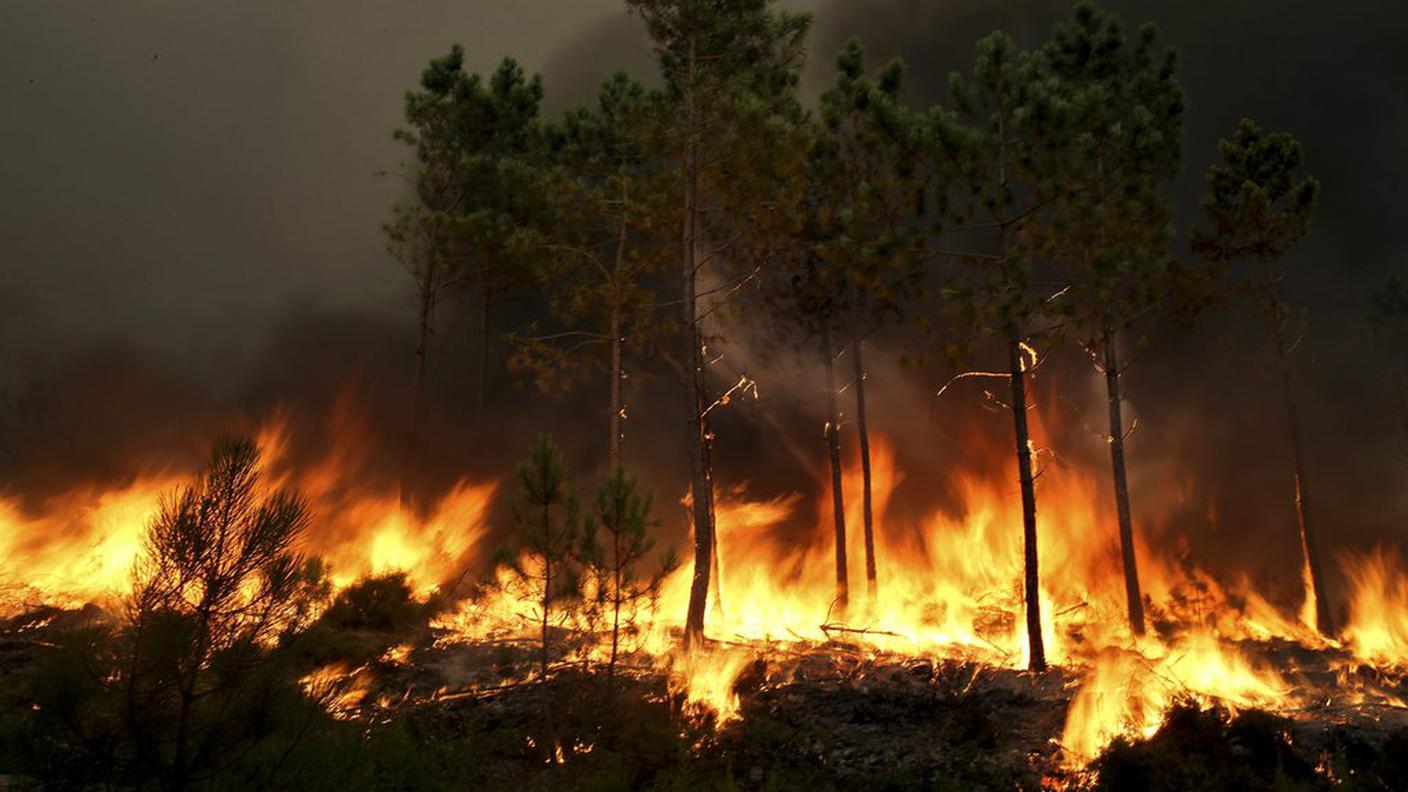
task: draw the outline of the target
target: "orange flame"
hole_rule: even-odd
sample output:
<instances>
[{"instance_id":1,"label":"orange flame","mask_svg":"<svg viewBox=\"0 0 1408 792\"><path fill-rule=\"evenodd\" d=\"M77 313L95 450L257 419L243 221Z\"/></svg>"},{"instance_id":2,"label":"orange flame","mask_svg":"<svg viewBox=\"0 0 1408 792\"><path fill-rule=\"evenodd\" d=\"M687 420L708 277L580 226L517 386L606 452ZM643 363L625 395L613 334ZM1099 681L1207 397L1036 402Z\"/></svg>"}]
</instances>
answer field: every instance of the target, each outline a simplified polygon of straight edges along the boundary
<instances>
[{"instance_id":1,"label":"orange flame","mask_svg":"<svg viewBox=\"0 0 1408 792\"><path fill-rule=\"evenodd\" d=\"M667 670L685 701L715 710L721 723L740 715L737 678L772 641L825 643L837 638L882 653L983 662L1020 670L1026 666L1027 641L1022 614L1021 508L1014 481L965 469L951 475L958 506L913 519L889 507L905 476L889 443L876 436L871 461L878 585L874 598L857 584L847 610L836 607L830 493L823 489L814 506L795 493L751 500L745 486L719 493L717 500L719 591L706 616L710 637L746 646L677 654L677 637L689 594L691 569L682 567L663 583L657 618L642 626L638 646ZM1039 485L1042 627L1049 660L1074 670L1080 683L1072 698L1061 741L1073 766L1089 760L1115 736L1151 734L1172 702L1184 698L1230 706L1286 709L1304 704L1303 680L1256 660L1243 644L1277 639L1319 649L1334 645L1259 595L1245 579L1226 587L1205 572L1158 557L1143 540L1136 547L1145 594L1167 623L1138 641L1128 630L1118 543L1107 484L1101 473L1048 465ZM328 563L333 584L342 587L365 575L401 570L421 597L458 580L479 559L497 484L461 480L426 509L406 504L395 487L367 484L372 448L352 399L344 394L327 417L328 446L317 460L292 464L288 416L277 415L259 431L270 486L297 488L308 497L316 517L306 548ZM161 495L180 485L186 471L161 471L112 489L76 488L43 504L37 517L22 510L19 499L0 494L0 585L9 611L38 602L70 606L122 595ZM1408 667L1408 577L1397 555L1383 548L1365 556L1343 558L1351 592L1344 644L1355 662L1381 668ZM451 640L531 634L538 614L503 588L467 601L437 622ZM357 669L328 667L303 680L306 688L343 712L358 706L369 688ZM844 477L851 581L864 580L860 466L850 464ZM970 453L1010 464L1010 452L995 441L977 439ZM788 527L799 517L815 528L802 541ZM411 648L396 647L384 660L406 662ZM1352 695L1395 700L1361 685ZM587 646L588 657L601 659L603 647Z\"/></svg>"}]
</instances>

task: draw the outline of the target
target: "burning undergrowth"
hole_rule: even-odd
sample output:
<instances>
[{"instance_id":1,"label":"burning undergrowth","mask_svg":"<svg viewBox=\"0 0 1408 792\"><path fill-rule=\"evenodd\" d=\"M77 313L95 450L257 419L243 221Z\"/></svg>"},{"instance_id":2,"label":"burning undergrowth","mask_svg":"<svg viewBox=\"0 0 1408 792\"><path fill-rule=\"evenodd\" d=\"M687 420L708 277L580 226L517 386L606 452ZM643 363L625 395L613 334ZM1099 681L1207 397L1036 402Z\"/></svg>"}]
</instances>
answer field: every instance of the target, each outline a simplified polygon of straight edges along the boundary
<instances>
[{"instance_id":1,"label":"burning undergrowth","mask_svg":"<svg viewBox=\"0 0 1408 792\"><path fill-rule=\"evenodd\" d=\"M926 509L906 486L906 469L895 444L876 437L872 463L879 579L876 589L837 604L825 530L828 492L754 495L746 484L723 488L717 504L719 544L706 647L680 649L690 569L670 569L635 607L614 640L590 581L547 604L522 588L543 571L515 549L512 480L464 476L427 495L408 496L399 486L386 448L350 387L314 420L280 409L253 426L266 488L302 492L311 515L300 545L327 586L312 621L260 650L276 654L288 697L315 705L318 716L354 729L413 729L411 740L472 738L492 756L477 755L477 767L503 772L602 763L630 766L629 743L652 756L646 766L685 774L719 772L750 788L785 782L837 787L892 776L898 786L934 784L1076 786L1160 771L1160 745L1172 740L1244 741L1249 723L1276 734L1279 767L1319 785L1358 771L1391 788L1392 764L1381 753L1408 720L1403 670L1408 662L1408 579L1392 548L1340 557L1348 587L1343 631L1323 637L1287 606L1244 579L1222 580L1156 537L1139 546L1150 632L1135 640L1124 622L1120 568L1099 485L1075 466L1052 464L1042 478L1043 630L1054 669L1046 675L1027 674L1016 506L1001 477L1002 449L975 435L965 445L978 463L950 476L944 503ZM118 481L54 489L37 503L0 496L4 549L6 695L18 704L42 708L43 691L21 685L37 667L62 666L56 653L76 636L119 632L153 517L194 471L172 461ZM1246 717L1260 711L1275 717L1274 728ZM855 531L851 558L864 557Z\"/></svg>"}]
</instances>

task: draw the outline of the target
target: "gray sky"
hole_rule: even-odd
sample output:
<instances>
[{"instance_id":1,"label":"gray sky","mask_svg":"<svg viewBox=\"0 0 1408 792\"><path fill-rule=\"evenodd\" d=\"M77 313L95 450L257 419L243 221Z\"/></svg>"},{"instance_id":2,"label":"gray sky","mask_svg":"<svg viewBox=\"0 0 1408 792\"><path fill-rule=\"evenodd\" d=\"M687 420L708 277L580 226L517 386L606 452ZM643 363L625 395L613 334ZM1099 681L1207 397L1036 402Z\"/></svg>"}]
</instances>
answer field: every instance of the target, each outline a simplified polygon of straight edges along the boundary
<instances>
[{"instance_id":1,"label":"gray sky","mask_svg":"<svg viewBox=\"0 0 1408 792\"><path fill-rule=\"evenodd\" d=\"M490 69L502 55L514 54L532 70L550 69L561 49L623 11L610 0L531 0L516 3L327 1L287 3L223 3L180 0L21 0L0 6L0 185L0 353L7 382L23 380L73 346L116 337L187 363L197 375L224 371L257 353L261 343L237 332L252 327L255 339L292 310L396 312L407 306L404 278L385 254L380 225L400 185L374 173L394 167L403 153L390 135L400 118L401 98L427 60L457 42L464 43L473 69ZM627 57L647 57L638 45Z\"/></svg>"},{"instance_id":2,"label":"gray sky","mask_svg":"<svg viewBox=\"0 0 1408 792\"><path fill-rule=\"evenodd\" d=\"M385 253L380 226L401 185L375 173L394 168L404 153L389 135L400 119L401 97L428 59L462 42L472 69L487 70L509 53L546 77L549 113L588 96L598 82L618 67L649 74L649 56L638 27L619 0L521 0L517 2L324 0L243 3L178 0L13 0L0 10L0 298L0 386L17 387L73 348L115 338L178 362L197 376L218 378L258 356L271 328L293 314L356 312L395 318L412 309L405 279ZM1184 79L1191 99L1183 204L1195 210L1199 179L1217 140L1245 113L1299 132L1327 188L1313 246L1331 253L1348 276L1308 291L1311 301L1335 298L1334 311L1357 310L1363 291L1404 255L1391 184L1408 176L1408 97L1398 76L1408 71L1399 43L1408 33L1404 11L1370 0L1325 4L1251 0L1236 4L1156 0L1115 0L1131 24L1153 16L1185 55ZM826 76L834 50L847 35L861 33L876 61L900 53L909 60L917 99L939 99L946 72L965 63L975 38L1000 25L1029 40L1044 34L1068 4L1051 0L874 0L795 0L786 4L815 11L810 83Z\"/></svg>"}]
</instances>

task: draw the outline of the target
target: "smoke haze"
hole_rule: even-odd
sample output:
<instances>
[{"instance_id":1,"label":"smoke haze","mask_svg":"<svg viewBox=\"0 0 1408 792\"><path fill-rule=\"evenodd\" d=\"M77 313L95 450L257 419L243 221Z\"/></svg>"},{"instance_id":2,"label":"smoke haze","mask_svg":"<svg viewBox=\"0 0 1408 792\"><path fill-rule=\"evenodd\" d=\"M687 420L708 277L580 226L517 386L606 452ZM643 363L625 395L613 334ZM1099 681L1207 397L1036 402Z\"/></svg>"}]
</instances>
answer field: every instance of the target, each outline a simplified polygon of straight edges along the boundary
<instances>
[{"instance_id":1,"label":"smoke haze","mask_svg":"<svg viewBox=\"0 0 1408 792\"><path fill-rule=\"evenodd\" d=\"M405 151L391 139L403 98L427 60L462 42L470 69L486 72L507 54L545 76L549 115L591 97L599 81L618 68L648 76L651 57L639 26L615 0L527 0L515 3L425 2L191 3L169 0L111 3L50 0L5 4L0 15L0 388L14 418L0 448L5 474L28 487L71 473L78 459L96 476L119 476L134 449L168 448L173 458L194 453L182 440L219 424L231 403L249 411L291 398L316 413L351 376L380 414L404 415L414 309L410 281L386 252L380 226L404 186L395 174ZM1407 12L1389 3L1200 3L1130 0L1109 3L1132 26L1152 18L1183 56L1182 79L1189 98L1184 176L1176 186L1183 228L1196 219L1202 172L1242 115L1298 134L1324 190L1315 230L1290 261L1286 291L1308 313L1308 333L1296 358L1316 511L1331 542L1350 546L1406 537L1408 446L1396 427L1394 396L1366 323L1368 293L1406 261L1397 188L1408 177ZM1186 335L1163 333L1129 376L1129 400L1141 423L1130 449L1136 507L1143 517L1194 536L1215 536L1221 552L1286 575L1294 560L1293 527L1281 405L1264 329L1232 305ZM897 54L908 62L913 101L940 101L948 72L969 62L973 40L1000 26L1028 45L1039 41L1068 7L1058 2L831 1L797 4L816 13L806 91L812 96L829 81L832 55L850 34L863 37L873 66ZM899 437L916 495L960 455L970 430L1009 432L1002 416L982 412L974 389L935 405L931 393L948 372L902 368L882 339L871 369L877 430ZM817 401L805 397L806 368L790 377L761 378L764 416L744 405L722 419L717 460L724 483L753 473L779 488L816 486L803 460L822 461ZM1069 431L1051 441L1072 464L1101 464L1099 384L1073 355L1038 385ZM466 315L449 302L430 353L440 416L451 425L467 397ZM673 498L683 478L674 417L649 413L640 394L629 430L663 460L651 483ZM507 448L492 448L494 465L457 429L440 437L427 464L438 470L507 469ZM545 422L559 428L598 414L580 399L554 399L540 412L514 417L513 444ZM584 432L567 440L584 454L598 439ZM671 383L645 384L669 398Z\"/></svg>"}]
</instances>

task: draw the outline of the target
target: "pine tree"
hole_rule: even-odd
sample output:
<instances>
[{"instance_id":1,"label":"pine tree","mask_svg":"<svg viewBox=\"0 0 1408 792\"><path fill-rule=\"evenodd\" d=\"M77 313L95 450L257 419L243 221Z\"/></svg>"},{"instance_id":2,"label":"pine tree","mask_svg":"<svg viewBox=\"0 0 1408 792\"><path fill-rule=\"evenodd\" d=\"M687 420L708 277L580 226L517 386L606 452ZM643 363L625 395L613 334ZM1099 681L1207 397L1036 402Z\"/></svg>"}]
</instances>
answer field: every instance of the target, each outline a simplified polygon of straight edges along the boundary
<instances>
[{"instance_id":1,"label":"pine tree","mask_svg":"<svg viewBox=\"0 0 1408 792\"><path fill-rule=\"evenodd\" d=\"M1208 260L1221 263L1241 263L1262 271L1247 276L1246 287L1256 311L1267 321L1273 339L1277 364L1280 371L1293 463L1293 487L1304 567L1308 578L1307 603L1313 611L1315 628L1326 636L1336 631L1326 592L1319 545L1313 527L1304 455L1290 359L1297 342L1290 337L1295 316L1281 293L1279 265L1292 248L1309 232L1319 191L1319 181L1300 172L1304 156L1300 142L1290 133L1264 130L1251 119L1243 119L1233 139L1219 142L1220 161L1209 168L1206 177L1208 192L1202 203L1209 228L1193 230L1192 249Z\"/></svg>"},{"instance_id":2,"label":"pine tree","mask_svg":"<svg viewBox=\"0 0 1408 792\"><path fill-rule=\"evenodd\" d=\"M797 142L802 152L794 184L798 186L796 198L768 224L768 235L773 238L754 247L755 254L764 249L776 264L765 269L763 299L782 329L806 347L814 347L824 377L825 419L823 428L830 478L835 560L835 605L844 611L850 598L840 433L841 420L835 366L838 337L844 337L853 289L845 269L823 254L824 247L839 235L837 195L831 143L822 127L813 124Z\"/></svg>"},{"instance_id":3,"label":"pine tree","mask_svg":"<svg viewBox=\"0 0 1408 792\"><path fill-rule=\"evenodd\" d=\"M538 606L537 619L540 631L540 677L547 678L551 653L550 629L563 614L554 615L554 607L576 596L579 590L579 578L576 566L576 553L582 542L582 529L576 497L567 480L562 454L550 436L546 433L539 435L528 458L518 467L520 489L512 511L521 550L508 559L508 569L529 598Z\"/></svg>"},{"instance_id":4,"label":"pine tree","mask_svg":"<svg viewBox=\"0 0 1408 792\"><path fill-rule=\"evenodd\" d=\"M1039 53L1021 52L1007 35L998 31L978 42L971 80L956 74L950 78L952 109L936 108L920 120L915 154L931 173L939 190L955 193L955 207L939 204L952 228L941 229L944 234L961 233L978 240L974 249L938 251L960 262L960 270L943 289L944 300L957 316L956 336L947 340L951 355L962 356L973 340L997 334L1005 345L1012 419L1023 515L1023 586L1030 669L1037 672L1047 669L1041 626L1035 480L1036 449L1029 432L1027 378L1040 360L1033 343L1049 336L1052 314L1068 310L1058 299L1060 290L1040 243L1040 229L1057 198L1072 189L1073 176L1061 158L1064 130L1062 114L1064 88L1047 74Z\"/></svg>"},{"instance_id":5,"label":"pine tree","mask_svg":"<svg viewBox=\"0 0 1408 792\"><path fill-rule=\"evenodd\" d=\"M820 113L803 127L805 134L798 135L799 156L783 159L795 169L792 198L764 225L772 239L763 295L772 315L806 345L816 344L826 395L824 432L829 464L836 560L836 603L844 608L850 599L840 434L842 425L836 359L848 349L852 351L862 474L866 579L872 599L876 592L873 513L870 491L868 434L864 414L864 374L860 345L866 332L895 313L918 277L918 241L905 225L912 187L902 170L894 139L876 118L877 106L894 106L901 83L902 63L891 63L876 80L863 75L863 47L853 38L839 54L837 84L822 95Z\"/></svg>"},{"instance_id":6,"label":"pine tree","mask_svg":"<svg viewBox=\"0 0 1408 792\"><path fill-rule=\"evenodd\" d=\"M1144 25L1133 40L1128 39L1117 15L1080 2L1070 20L1058 25L1043 51L1050 73L1062 82L1069 109L1069 156L1076 169L1095 176L1092 182L1068 193L1054 205L1054 220L1047 228L1051 255L1063 262L1069 291L1064 299L1074 306L1087 351L1106 380L1109 421L1108 434L1129 620L1133 634L1143 635L1145 625L1134 544L1132 518L1125 464L1125 429L1121 411L1123 366L1118 353L1120 336L1159 312L1169 314L1175 311L1173 281L1180 274L1167 251L1174 207L1164 185L1179 174L1184 98L1176 79L1177 57L1173 50L1155 51L1156 29Z\"/></svg>"},{"instance_id":7,"label":"pine tree","mask_svg":"<svg viewBox=\"0 0 1408 792\"><path fill-rule=\"evenodd\" d=\"M709 397L701 304L704 297L728 293L728 284L707 288L722 258L747 230L748 219L767 208L775 183L769 157L779 132L786 133L796 112L795 92L809 17L775 11L772 0L628 0L628 6L646 22L670 102L664 133L675 176L680 223L681 321L685 355L682 361L694 539L694 564L685 633L686 646L701 641L715 549L713 476L709 448L712 436L707 415L715 400Z\"/></svg>"},{"instance_id":8,"label":"pine tree","mask_svg":"<svg viewBox=\"0 0 1408 792\"><path fill-rule=\"evenodd\" d=\"M656 541L652 533L660 524L651 514L653 497L638 493L636 479L618 468L598 490L593 508L585 521L582 556L586 559L595 583L595 595L608 612L610 623L610 647L607 664L607 690L613 690L617 660L628 637L638 632L643 610L653 610L665 578L676 569L677 561L673 553L665 554L656 572L643 577L639 567L655 551Z\"/></svg>"},{"instance_id":9,"label":"pine tree","mask_svg":"<svg viewBox=\"0 0 1408 792\"><path fill-rule=\"evenodd\" d=\"M511 337L518 347L509 368L532 374L543 391L569 386L576 376L604 367L608 384L608 469L620 468L626 409L623 390L627 377L627 351L643 356L662 333L653 280L663 262L660 217L661 178L654 164L659 116L664 99L623 74L616 74L602 86L595 108L575 108L554 130L557 167L548 184L552 210L542 234L550 253L541 260L536 281L548 296L550 313L562 329L540 334L536 325ZM605 349L605 355L590 355L592 349Z\"/></svg>"},{"instance_id":10,"label":"pine tree","mask_svg":"<svg viewBox=\"0 0 1408 792\"><path fill-rule=\"evenodd\" d=\"M814 158L812 172L825 177L832 228L818 246L818 255L844 273L846 311L844 331L851 358L862 488L862 513L867 587L872 600L878 595L868 420L866 405L867 378L862 350L866 337L886 321L897 319L917 288L923 257L923 229L915 223L917 199L922 190L892 126L907 123L908 115L899 102L905 64L896 58L872 78L864 74L864 50L858 38L848 41L837 58L837 83L820 97L821 145Z\"/></svg>"},{"instance_id":11,"label":"pine tree","mask_svg":"<svg viewBox=\"0 0 1408 792\"><path fill-rule=\"evenodd\" d=\"M422 74L420 91L405 94L405 116L412 129L398 129L394 136L414 148L415 160L406 175L414 196L393 206L393 218L384 226L391 252L412 277L417 291L417 318L415 379L409 444L414 448L435 307L453 284L455 275L453 223L455 209L462 201L462 188L458 180L459 140L452 130L453 104L435 97L443 92L434 90L446 81L446 74L458 71L463 56L458 50L432 61Z\"/></svg>"},{"instance_id":12,"label":"pine tree","mask_svg":"<svg viewBox=\"0 0 1408 792\"><path fill-rule=\"evenodd\" d=\"M408 92L405 99L406 128L398 129L395 136L415 149L417 165L410 176L417 196L400 210L391 230L393 241L416 262L411 270L438 295L446 287L441 278L472 289L476 300L474 415L482 429L489 381L492 305L501 293L527 280L543 250L538 230L544 227L544 131L537 117L543 94L541 78L529 78L515 60L506 57L487 79L464 71L464 50L456 44L448 54L432 61L421 77L420 90ZM419 369L423 370L424 341L433 300L422 287ZM402 240L418 236L427 240L408 247Z\"/></svg>"},{"instance_id":13,"label":"pine tree","mask_svg":"<svg viewBox=\"0 0 1408 792\"><path fill-rule=\"evenodd\" d=\"M126 656L109 677L121 690L123 721L138 744L137 761L162 764L163 786L178 790L196 783L225 752L238 753L262 736L258 727L275 683L265 678L264 668L272 663L265 648L307 626L326 591L318 565L302 556L296 549L310 521L306 502L299 494L282 490L266 493L261 485L260 451L252 439L230 438L217 441L205 474L165 499L146 532L145 551L136 563L125 618Z\"/></svg>"}]
</instances>

